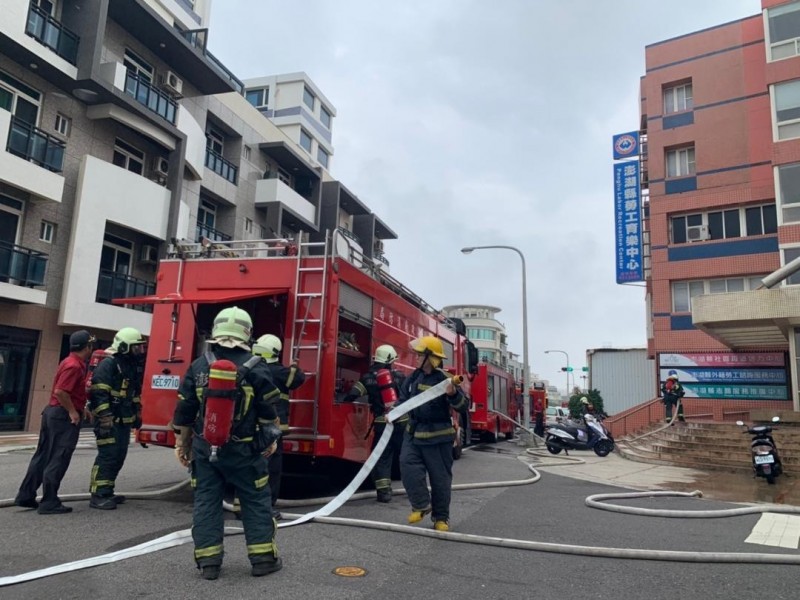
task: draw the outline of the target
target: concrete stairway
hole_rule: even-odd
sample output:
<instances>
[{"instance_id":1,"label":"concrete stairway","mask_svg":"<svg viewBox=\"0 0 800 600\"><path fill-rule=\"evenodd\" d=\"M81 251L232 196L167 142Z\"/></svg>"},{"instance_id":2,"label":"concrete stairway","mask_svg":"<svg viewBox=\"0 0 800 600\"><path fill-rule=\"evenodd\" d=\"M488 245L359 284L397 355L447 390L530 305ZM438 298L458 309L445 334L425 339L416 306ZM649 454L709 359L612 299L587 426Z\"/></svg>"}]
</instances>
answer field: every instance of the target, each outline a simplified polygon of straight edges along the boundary
<instances>
[{"instance_id":1,"label":"concrete stairway","mask_svg":"<svg viewBox=\"0 0 800 600\"><path fill-rule=\"evenodd\" d=\"M734 471L752 471L750 447L751 436L743 433L743 429L732 423L706 422L690 422L684 424L678 423L661 431L657 431L664 424L655 424L650 428L617 440L617 449L621 456L639 462L697 468L711 468ZM773 434L785 471L800 474L800 426L780 424Z\"/></svg>"}]
</instances>

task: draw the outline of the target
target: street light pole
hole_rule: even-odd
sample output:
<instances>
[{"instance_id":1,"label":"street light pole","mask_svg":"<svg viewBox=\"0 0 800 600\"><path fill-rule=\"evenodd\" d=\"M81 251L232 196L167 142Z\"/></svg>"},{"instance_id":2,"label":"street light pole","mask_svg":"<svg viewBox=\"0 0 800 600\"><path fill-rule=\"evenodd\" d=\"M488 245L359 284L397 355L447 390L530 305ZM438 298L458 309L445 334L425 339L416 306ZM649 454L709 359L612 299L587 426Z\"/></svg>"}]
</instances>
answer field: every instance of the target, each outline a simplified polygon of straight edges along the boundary
<instances>
[{"instance_id":1,"label":"street light pole","mask_svg":"<svg viewBox=\"0 0 800 600\"><path fill-rule=\"evenodd\" d=\"M505 249L514 251L519 255L522 265L522 316L523 338L523 391L522 389L523 403L524 427L529 427L531 422L531 417L530 402L528 397L530 385L530 370L528 358L528 333L527 310L526 273L526 264L524 255L520 250L513 246L501 245L467 247L460 249L463 254L469 254L475 250L488 249Z\"/></svg>"},{"instance_id":2,"label":"street light pole","mask_svg":"<svg viewBox=\"0 0 800 600\"><path fill-rule=\"evenodd\" d=\"M564 354L566 358L567 363L566 367L569 368L570 364L569 356L567 352L562 350L545 350L545 355L552 352L556 352ZM566 389L567 399L569 400L570 393L569 392L569 372L567 369L566 374Z\"/></svg>"}]
</instances>

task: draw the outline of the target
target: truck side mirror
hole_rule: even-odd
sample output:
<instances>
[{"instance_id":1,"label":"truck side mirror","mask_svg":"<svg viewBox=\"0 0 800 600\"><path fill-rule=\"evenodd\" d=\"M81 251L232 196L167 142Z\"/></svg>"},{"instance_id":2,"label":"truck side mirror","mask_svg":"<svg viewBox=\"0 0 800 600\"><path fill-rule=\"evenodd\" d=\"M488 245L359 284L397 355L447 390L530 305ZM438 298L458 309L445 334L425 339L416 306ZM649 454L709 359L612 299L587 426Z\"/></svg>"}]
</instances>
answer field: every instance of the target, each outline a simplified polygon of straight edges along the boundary
<instances>
[{"instance_id":1,"label":"truck side mirror","mask_svg":"<svg viewBox=\"0 0 800 600\"><path fill-rule=\"evenodd\" d=\"M466 365L465 365L467 373L472 374L477 374L479 361L477 348L475 346L471 341L467 340L465 343L466 354L465 352L466 361Z\"/></svg>"}]
</instances>

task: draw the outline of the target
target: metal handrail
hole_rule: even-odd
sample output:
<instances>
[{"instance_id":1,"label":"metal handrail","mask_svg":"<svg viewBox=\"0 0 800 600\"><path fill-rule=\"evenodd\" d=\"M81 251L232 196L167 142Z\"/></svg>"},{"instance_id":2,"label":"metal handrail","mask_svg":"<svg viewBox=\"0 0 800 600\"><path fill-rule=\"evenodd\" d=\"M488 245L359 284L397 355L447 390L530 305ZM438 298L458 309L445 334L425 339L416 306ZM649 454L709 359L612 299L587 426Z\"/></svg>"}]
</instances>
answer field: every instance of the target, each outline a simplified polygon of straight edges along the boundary
<instances>
[{"instance_id":1,"label":"metal handrail","mask_svg":"<svg viewBox=\"0 0 800 600\"><path fill-rule=\"evenodd\" d=\"M237 183L238 167L218 153L207 147L206 151L205 166L207 167L231 183L235 184Z\"/></svg>"},{"instance_id":2,"label":"metal handrail","mask_svg":"<svg viewBox=\"0 0 800 600\"><path fill-rule=\"evenodd\" d=\"M198 222L196 226L196 242L200 243L203 238L215 243L222 242L228 242L231 240L231 236L211 227Z\"/></svg>"},{"instance_id":3,"label":"metal handrail","mask_svg":"<svg viewBox=\"0 0 800 600\"><path fill-rule=\"evenodd\" d=\"M0 241L0 281L28 287L43 286L48 259L47 254L8 242Z\"/></svg>"},{"instance_id":4,"label":"metal handrail","mask_svg":"<svg viewBox=\"0 0 800 600\"><path fill-rule=\"evenodd\" d=\"M25 121L12 115L7 142L7 151L15 155L56 173L61 173L63 169L64 156L66 145L63 141L53 136Z\"/></svg>"},{"instance_id":5,"label":"metal handrail","mask_svg":"<svg viewBox=\"0 0 800 600\"><path fill-rule=\"evenodd\" d=\"M74 65L77 64L78 47L80 39L78 35L67 28L35 4L31 3L29 9L28 17L26 25L26 34L32 37L42 44L54 51L57 55Z\"/></svg>"},{"instance_id":6,"label":"metal handrail","mask_svg":"<svg viewBox=\"0 0 800 600\"><path fill-rule=\"evenodd\" d=\"M127 94L134 97L137 101L169 122L173 124L175 123L178 104L166 93L160 90L144 78L138 74L128 70L126 74L125 90Z\"/></svg>"},{"instance_id":7,"label":"metal handrail","mask_svg":"<svg viewBox=\"0 0 800 600\"><path fill-rule=\"evenodd\" d=\"M151 295L155 293L155 282L145 280L107 269L100 269L96 297L97 303L112 304L112 300L140 296ZM122 305L128 308L152 313L152 305L146 304L137 304L135 305Z\"/></svg>"}]
</instances>

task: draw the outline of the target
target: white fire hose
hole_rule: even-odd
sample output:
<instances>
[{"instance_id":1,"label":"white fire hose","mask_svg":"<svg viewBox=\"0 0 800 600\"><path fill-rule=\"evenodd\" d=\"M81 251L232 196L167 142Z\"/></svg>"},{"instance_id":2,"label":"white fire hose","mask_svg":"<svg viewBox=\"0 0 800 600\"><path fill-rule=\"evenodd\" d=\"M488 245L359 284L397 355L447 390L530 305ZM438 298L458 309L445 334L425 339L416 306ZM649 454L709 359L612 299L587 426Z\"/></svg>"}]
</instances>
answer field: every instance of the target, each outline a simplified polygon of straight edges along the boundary
<instances>
[{"instance_id":1,"label":"white fire hose","mask_svg":"<svg viewBox=\"0 0 800 600\"><path fill-rule=\"evenodd\" d=\"M355 492L371 471L390 439L396 419L444 392L450 380L446 380L394 408L387 416L387 423L383 433L370 456L351 483L339 494L316 511L300 515L289 515L293 520L279 523L278 528L286 528L313 520L318 523L353 526L403 533L444 540L534 551L598 557L683 562L719 563L776 564L800 565L800 554L735 553L721 552L673 551L571 545L439 531L406 525L357 519L329 517L347 501L373 495ZM0 588L49 576L107 564L185 544L191 541L191 529L184 529L126 549L13 576L0 577ZM757 506L711 511L687 511L648 509L604 504L604 500L616 498L632 498L662 496L696 497L701 493L661 492L642 492L621 494L601 494L588 497L585 502L589 507L644 516L715 518L755 513L772 512L800 514L800 507ZM532 484L542 477L532 464L527 465L533 476L521 480L452 485L453 490L490 488ZM183 482L165 490L125 494L132 498L154 498L184 487L187 483ZM237 535L244 532L241 527L224 527L225 535ZM550 456L562 461L583 462L580 458ZM293 501L307 506L327 499ZM61 497L65 500L86 499L87 494ZM0 501L0 507L13 505L13 499L9 505L7 501ZM529 449L527 453L534 455L540 453ZM394 495L405 491L393 490ZM290 504L281 500L281 505Z\"/></svg>"}]
</instances>

